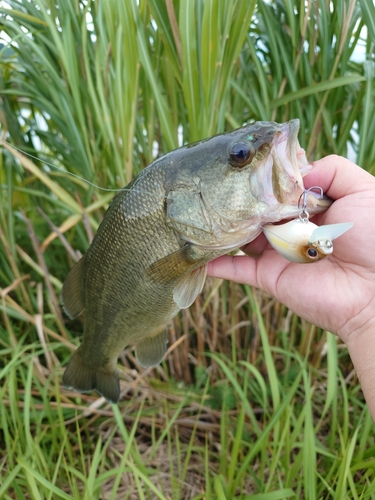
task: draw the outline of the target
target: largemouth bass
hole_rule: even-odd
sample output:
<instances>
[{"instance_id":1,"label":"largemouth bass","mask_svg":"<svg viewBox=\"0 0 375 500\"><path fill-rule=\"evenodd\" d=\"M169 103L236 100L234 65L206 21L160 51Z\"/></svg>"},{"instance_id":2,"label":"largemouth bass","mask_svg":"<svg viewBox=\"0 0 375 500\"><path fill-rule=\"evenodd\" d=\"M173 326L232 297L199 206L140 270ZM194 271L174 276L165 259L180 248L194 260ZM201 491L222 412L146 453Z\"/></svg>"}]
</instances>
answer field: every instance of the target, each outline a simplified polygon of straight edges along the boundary
<instances>
[{"instance_id":1,"label":"largemouth bass","mask_svg":"<svg viewBox=\"0 0 375 500\"><path fill-rule=\"evenodd\" d=\"M180 309L189 307L201 291L205 281L207 262L246 244L258 236L265 224L297 216L299 212L298 201L304 190L302 177L310 168L298 141L299 119L287 123L259 122L178 149L159 158L141 172L136 179L114 197L87 252L71 270L63 286L62 295L63 307L71 319L85 311L85 322L82 342L69 363L63 377L63 385L85 393L95 389L109 401L114 403L119 400L120 392L117 370L117 358L122 349L129 344L136 343L136 357L142 367L156 366L163 359L167 346L167 325ZM331 204L327 198L319 199L310 192L307 202L307 209L311 215L324 210Z\"/></svg>"}]
</instances>

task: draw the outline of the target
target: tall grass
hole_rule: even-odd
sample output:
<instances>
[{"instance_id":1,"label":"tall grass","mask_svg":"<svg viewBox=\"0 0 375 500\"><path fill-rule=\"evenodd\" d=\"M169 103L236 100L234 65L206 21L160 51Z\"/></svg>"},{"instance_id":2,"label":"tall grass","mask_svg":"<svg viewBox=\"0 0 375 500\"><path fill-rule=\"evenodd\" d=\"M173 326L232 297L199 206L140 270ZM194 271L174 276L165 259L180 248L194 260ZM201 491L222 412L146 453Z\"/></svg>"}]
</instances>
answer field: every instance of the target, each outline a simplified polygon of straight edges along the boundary
<instances>
[{"instance_id":1,"label":"tall grass","mask_svg":"<svg viewBox=\"0 0 375 500\"><path fill-rule=\"evenodd\" d=\"M61 374L82 330L82 321L67 322L59 306L59 291L69 268L87 248L113 194L83 182L69 172L109 189L120 188L157 156L187 142L198 140L253 120L301 120L300 142L311 160L333 152L353 157L365 169L375 172L374 61L375 33L375 7L371 1L337 0L329 2L218 0L160 0L83 2L68 0L9 1L0 7L1 50L0 259L0 398L0 498L196 499L375 498L374 428L345 348L334 336L302 321L273 299L246 287L210 279L194 305L174 320L171 330L169 354L164 363L154 370L139 371L131 347L120 358L122 401L114 407L94 395L80 395L61 388Z\"/></svg>"}]
</instances>

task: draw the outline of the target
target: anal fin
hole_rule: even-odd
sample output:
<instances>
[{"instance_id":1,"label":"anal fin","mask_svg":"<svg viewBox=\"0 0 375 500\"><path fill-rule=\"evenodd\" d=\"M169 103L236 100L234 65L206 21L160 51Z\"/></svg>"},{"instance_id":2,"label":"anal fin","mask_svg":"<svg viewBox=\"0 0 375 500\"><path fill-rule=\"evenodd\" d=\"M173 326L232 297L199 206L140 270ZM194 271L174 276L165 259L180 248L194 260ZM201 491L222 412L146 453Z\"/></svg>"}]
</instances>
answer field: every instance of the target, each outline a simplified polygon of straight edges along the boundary
<instances>
[{"instance_id":1,"label":"anal fin","mask_svg":"<svg viewBox=\"0 0 375 500\"><path fill-rule=\"evenodd\" d=\"M168 338L168 334L166 330L163 331L151 337L148 337L136 344L136 357L140 365L145 368L158 365L162 360L164 356L167 349Z\"/></svg>"},{"instance_id":2,"label":"anal fin","mask_svg":"<svg viewBox=\"0 0 375 500\"><path fill-rule=\"evenodd\" d=\"M72 389L83 393L95 390L105 397L108 402L112 403L116 403L119 401L120 393L120 389L117 371L118 370L108 371L101 370L96 367L92 367L85 364L80 353L80 348L78 348L73 355L64 373L62 381L64 386L69 389Z\"/></svg>"},{"instance_id":3,"label":"anal fin","mask_svg":"<svg viewBox=\"0 0 375 500\"><path fill-rule=\"evenodd\" d=\"M82 281L83 265L85 256L83 256L74 266L70 271L63 285L61 295L63 307L68 316L72 319L80 315L83 311L85 307L83 302L82 293Z\"/></svg>"}]
</instances>

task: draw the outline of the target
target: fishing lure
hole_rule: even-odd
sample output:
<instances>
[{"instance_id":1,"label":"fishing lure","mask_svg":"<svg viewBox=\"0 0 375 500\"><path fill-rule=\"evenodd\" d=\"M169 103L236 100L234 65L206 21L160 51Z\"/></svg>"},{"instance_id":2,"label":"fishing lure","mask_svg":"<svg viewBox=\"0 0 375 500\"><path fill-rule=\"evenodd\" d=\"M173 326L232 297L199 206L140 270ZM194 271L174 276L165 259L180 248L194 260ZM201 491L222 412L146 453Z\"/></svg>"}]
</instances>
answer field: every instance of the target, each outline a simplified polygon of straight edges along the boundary
<instances>
[{"instance_id":1,"label":"fishing lure","mask_svg":"<svg viewBox=\"0 0 375 500\"><path fill-rule=\"evenodd\" d=\"M267 224L263 227L263 231L267 239L273 248L281 255L289 261L300 263L309 263L316 262L333 253L333 240L337 238L354 226L352 222L319 226L309 221L309 214L306 209L307 199L308 193L312 190L319 189L321 197L324 193L320 187L314 186L303 193L303 204L299 218L280 225Z\"/></svg>"}]
</instances>

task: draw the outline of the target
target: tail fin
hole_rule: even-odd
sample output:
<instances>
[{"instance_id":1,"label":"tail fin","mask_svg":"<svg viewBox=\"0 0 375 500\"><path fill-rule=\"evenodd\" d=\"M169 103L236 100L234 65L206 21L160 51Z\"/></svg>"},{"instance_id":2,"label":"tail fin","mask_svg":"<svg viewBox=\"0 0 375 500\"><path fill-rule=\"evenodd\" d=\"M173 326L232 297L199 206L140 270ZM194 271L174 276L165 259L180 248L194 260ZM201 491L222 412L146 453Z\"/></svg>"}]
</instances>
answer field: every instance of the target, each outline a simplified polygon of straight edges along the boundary
<instances>
[{"instance_id":1,"label":"tail fin","mask_svg":"<svg viewBox=\"0 0 375 500\"><path fill-rule=\"evenodd\" d=\"M65 387L71 389L84 393L95 389L111 403L118 403L120 394L120 390L117 369L112 372L102 371L94 367L87 366L84 362L80 354L80 349L79 347L72 357L64 373L62 382Z\"/></svg>"}]
</instances>

